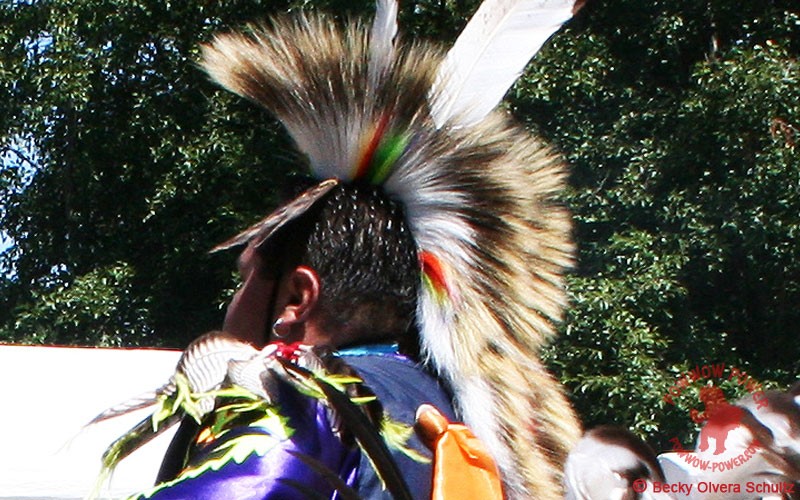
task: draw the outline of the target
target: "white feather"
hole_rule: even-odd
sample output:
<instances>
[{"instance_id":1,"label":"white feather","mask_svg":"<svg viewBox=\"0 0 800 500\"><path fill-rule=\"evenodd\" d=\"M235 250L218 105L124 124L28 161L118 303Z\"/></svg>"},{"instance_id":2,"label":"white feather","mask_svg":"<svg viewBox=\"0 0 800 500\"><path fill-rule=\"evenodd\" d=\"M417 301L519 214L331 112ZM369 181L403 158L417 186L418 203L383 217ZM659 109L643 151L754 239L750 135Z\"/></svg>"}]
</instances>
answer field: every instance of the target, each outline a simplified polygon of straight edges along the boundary
<instances>
[{"instance_id":1,"label":"white feather","mask_svg":"<svg viewBox=\"0 0 800 500\"><path fill-rule=\"evenodd\" d=\"M431 94L433 117L439 129L448 122L455 127L469 126L478 122L494 109L514 82L518 79L527 64L552 34L565 22L571 18L575 10L583 2L572 0L485 0L449 52L437 76L437 81Z\"/></svg>"},{"instance_id":2,"label":"white feather","mask_svg":"<svg viewBox=\"0 0 800 500\"><path fill-rule=\"evenodd\" d=\"M596 500L617 499L621 500L634 498L666 500L675 500L671 495L654 491L653 482L663 482L662 472L656 458L642 442L641 448L633 443L639 439L621 429L610 429L602 432L590 431L582 438L570 452L565 465L564 474L565 500ZM632 495L631 481L640 480L645 482L644 492L640 495Z\"/></svg>"},{"instance_id":3,"label":"white feather","mask_svg":"<svg viewBox=\"0 0 800 500\"><path fill-rule=\"evenodd\" d=\"M498 437L502 435L504 430L500 428L493 403L494 399L492 388L488 386L487 381L479 376L472 376L460 381L455 381L459 405L464 420L477 437L489 450L501 471L507 471L514 470L513 457L509 448L505 446ZM503 478L514 487L516 478L512 477Z\"/></svg>"},{"instance_id":4,"label":"white feather","mask_svg":"<svg viewBox=\"0 0 800 500\"><path fill-rule=\"evenodd\" d=\"M370 33L370 58L369 62L370 84L375 87L382 73L391 63L394 57L394 43L398 28L397 21L398 5L396 0L376 0L376 15Z\"/></svg>"}]
</instances>

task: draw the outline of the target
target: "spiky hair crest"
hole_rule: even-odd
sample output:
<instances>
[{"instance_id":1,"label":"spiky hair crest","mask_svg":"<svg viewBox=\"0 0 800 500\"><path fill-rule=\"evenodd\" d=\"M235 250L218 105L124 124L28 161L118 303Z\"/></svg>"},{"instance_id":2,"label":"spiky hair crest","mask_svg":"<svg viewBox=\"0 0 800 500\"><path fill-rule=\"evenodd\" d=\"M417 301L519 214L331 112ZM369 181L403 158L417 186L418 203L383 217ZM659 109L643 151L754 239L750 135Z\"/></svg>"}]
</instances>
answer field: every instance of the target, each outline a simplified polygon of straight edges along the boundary
<instances>
[{"instance_id":1,"label":"spiky hair crest","mask_svg":"<svg viewBox=\"0 0 800 500\"><path fill-rule=\"evenodd\" d=\"M563 270L572 264L571 221L558 199L566 178L564 165L548 148L496 111L472 126L436 125L431 110L437 73L445 54L429 44L397 44L390 22L382 31L354 21L341 28L327 16L306 14L291 18L279 18L241 34L218 35L204 50L202 64L218 83L268 109L283 123L301 151L308 157L312 174L321 180L335 177L340 182L365 181L382 185L387 195L401 202L419 250L423 279L417 314L424 355L454 389L457 408L465 421L491 450L502 472L508 498L561 498L561 471L567 452L579 435L579 426L561 389L540 363L538 350L553 334L553 322L560 319L566 301L563 286Z\"/></svg>"}]
</instances>

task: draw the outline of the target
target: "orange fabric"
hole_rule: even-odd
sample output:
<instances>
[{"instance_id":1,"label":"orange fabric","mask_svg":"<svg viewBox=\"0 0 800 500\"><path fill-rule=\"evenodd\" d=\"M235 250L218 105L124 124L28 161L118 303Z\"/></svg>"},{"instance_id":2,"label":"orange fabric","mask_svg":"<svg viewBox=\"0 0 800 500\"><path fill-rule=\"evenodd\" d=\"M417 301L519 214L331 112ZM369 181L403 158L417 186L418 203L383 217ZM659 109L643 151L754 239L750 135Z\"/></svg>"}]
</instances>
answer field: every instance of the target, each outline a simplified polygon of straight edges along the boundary
<instances>
[{"instance_id":1,"label":"orange fabric","mask_svg":"<svg viewBox=\"0 0 800 500\"><path fill-rule=\"evenodd\" d=\"M452 500L468 498L477 498L490 500L503 498L502 489L498 468L488 451L466 426L459 424L451 424L440 412L430 405L424 405L418 410L416 428L421 439L434 453L433 481L431 500Z\"/></svg>"}]
</instances>

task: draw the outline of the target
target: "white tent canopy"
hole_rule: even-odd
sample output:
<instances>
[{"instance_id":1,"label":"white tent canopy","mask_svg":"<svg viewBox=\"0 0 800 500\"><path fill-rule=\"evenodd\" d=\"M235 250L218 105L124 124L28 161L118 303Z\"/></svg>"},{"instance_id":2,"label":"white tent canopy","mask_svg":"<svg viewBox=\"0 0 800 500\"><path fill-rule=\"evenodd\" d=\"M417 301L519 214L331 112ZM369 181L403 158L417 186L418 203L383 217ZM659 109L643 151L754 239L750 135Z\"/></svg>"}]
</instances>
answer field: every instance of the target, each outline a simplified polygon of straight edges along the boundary
<instances>
[{"instance_id":1,"label":"white tent canopy","mask_svg":"<svg viewBox=\"0 0 800 500\"><path fill-rule=\"evenodd\" d=\"M0 500L17 499L83 499L93 488L100 467L100 456L110 443L148 414L146 410L98 424L84 431L81 427L104 409L162 385L174 371L181 352L169 350L82 348L0 345L0 493ZM164 452L173 434L174 428L123 461L110 482L101 492L101 498L122 498L152 485Z\"/></svg>"}]
</instances>

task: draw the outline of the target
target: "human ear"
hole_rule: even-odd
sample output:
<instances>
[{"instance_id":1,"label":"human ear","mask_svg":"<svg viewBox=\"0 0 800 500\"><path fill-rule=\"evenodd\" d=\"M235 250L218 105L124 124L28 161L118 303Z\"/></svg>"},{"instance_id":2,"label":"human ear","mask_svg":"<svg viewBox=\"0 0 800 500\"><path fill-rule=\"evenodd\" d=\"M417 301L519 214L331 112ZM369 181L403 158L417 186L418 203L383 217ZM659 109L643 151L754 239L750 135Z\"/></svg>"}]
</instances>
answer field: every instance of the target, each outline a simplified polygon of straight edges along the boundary
<instances>
[{"instance_id":1,"label":"human ear","mask_svg":"<svg viewBox=\"0 0 800 500\"><path fill-rule=\"evenodd\" d=\"M320 281L316 271L306 266L298 266L286 276L281 292L281 302L283 306L278 316L282 325L289 327L294 324L305 322L318 303L320 291Z\"/></svg>"}]
</instances>

